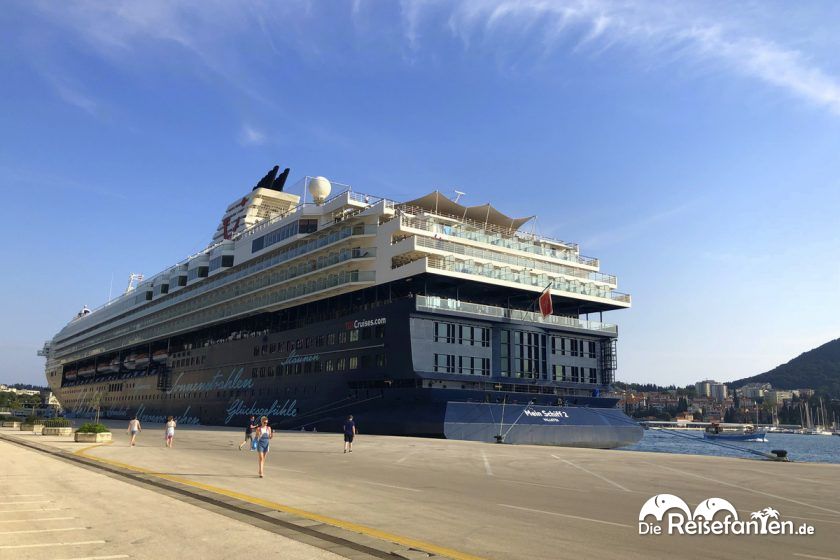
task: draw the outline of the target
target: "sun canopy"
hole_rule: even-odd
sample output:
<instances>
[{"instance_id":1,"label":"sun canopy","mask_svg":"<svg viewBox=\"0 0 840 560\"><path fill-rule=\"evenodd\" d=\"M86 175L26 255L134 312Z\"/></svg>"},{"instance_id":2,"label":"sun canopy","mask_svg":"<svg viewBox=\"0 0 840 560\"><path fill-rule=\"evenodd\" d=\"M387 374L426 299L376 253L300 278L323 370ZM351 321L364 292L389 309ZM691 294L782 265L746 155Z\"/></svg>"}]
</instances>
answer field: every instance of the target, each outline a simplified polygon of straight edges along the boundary
<instances>
[{"instance_id":1,"label":"sun canopy","mask_svg":"<svg viewBox=\"0 0 840 560\"><path fill-rule=\"evenodd\" d=\"M504 214L489 204L466 207L457 203L437 190L422 197L404 203L403 206L416 207L439 214L444 214L463 219L468 219L475 222L489 224L514 231L518 230L521 226L531 220L534 216L519 218L513 218Z\"/></svg>"}]
</instances>

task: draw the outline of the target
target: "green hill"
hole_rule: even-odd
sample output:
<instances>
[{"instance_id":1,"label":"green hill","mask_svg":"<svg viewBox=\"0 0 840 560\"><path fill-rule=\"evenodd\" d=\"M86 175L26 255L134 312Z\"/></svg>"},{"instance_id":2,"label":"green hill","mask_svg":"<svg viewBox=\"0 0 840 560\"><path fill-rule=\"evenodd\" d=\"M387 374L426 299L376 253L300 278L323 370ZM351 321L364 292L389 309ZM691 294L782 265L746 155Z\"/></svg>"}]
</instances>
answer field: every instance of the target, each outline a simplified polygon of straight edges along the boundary
<instances>
[{"instance_id":1,"label":"green hill","mask_svg":"<svg viewBox=\"0 0 840 560\"><path fill-rule=\"evenodd\" d=\"M764 373L729 383L736 388L751 382L770 383L775 388L786 389L809 388L832 395L834 397L840 397L840 337L802 354L786 363Z\"/></svg>"}]
</instances>

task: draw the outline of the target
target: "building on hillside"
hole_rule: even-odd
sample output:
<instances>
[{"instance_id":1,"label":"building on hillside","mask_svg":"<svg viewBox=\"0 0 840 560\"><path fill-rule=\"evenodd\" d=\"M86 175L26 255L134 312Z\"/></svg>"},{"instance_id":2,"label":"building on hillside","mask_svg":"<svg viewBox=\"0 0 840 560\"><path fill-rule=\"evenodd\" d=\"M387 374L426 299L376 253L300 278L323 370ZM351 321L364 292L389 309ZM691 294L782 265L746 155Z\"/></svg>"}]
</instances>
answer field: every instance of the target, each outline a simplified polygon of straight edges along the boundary
<instances>
[{"instance_id":1,"label":"building on hillside","mask_svg":"<svg viewBox=\"0 0 840 560\"><path fill-rule=\"evenodd\" d=\"M788 390L782 390L776 389L768 391L765 395L765 402L778 406L783 404L787 400L792 400L793 396L793 392Z\"/></svg>"},{"instance_id":2,"label":"building on hillside","mask_svg":"<svg viewBox=\"0 0 840 560\"><path fill-rule=\"evenodd\" d=\"M697 397L711 397L711 384L716 382L709 380L706 380L695 383L695 386Z\"/></svg>"},{"instance_id":3,"label":"building on hillside","mask_svg":"<svg viewBox=\"0 0 840 560\"><path fill-rule=\"evenodd\" d=\"M766 392L772 390L772 385L768 383L749 383L740 388L738 392L740 396L755 399L763 398L765 396Z\"/></svg>"},{"instance_id":4,"label":"building on hillside","mask_svg":"<svg viewBox=\"0 0 840 560\"><path fill-rule=\"evenodd\" d=\"M722 383L710 383L710 395L713 400L718 401L726 401L728 394L727 386Z\"/></svg>"}]
</instances>

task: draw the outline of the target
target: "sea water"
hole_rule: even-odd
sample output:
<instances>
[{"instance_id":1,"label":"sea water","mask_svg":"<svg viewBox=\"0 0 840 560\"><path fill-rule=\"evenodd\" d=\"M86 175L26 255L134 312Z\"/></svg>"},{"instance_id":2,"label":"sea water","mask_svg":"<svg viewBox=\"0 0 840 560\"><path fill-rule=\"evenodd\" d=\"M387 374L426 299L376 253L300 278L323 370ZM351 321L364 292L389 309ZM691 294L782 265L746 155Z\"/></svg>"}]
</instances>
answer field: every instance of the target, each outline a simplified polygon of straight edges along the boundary
<instances>
[{"instance_id":1,"label":"sea water","mask_svg":"<svg viewBox=\"0 0 840 560\"><path fill-rule=\"evenodd\" d=\"M622 450L707 455L746 458L761 458L747 450L759 451L768 453L772 450L782 449L787 451L791 461L810 462L840 463L840 436L830 436L787 434L770 432L764 435L766 442L726 442L724 446L703 438L702 430L670 430L653 429L645 431L641 441Z\"/></svg>"}]
</instances>

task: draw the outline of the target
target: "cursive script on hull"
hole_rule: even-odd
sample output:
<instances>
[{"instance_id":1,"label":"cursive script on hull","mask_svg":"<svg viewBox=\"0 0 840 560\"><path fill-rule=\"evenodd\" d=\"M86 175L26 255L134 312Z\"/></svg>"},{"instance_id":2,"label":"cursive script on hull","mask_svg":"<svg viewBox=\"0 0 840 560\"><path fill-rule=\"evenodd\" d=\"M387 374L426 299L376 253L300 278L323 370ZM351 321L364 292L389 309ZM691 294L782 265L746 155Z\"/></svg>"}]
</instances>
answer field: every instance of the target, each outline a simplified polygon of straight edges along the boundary
<instances>
[{"instance_id":1,"label":"cursive script on hull","mask_svg":"<svg viewBox=\"0 0 840 560\"><path fill-rule=\"evenodd\" d=\"M137 410L136 415L138 419L144 422L157 423L162 423L167 421L169 415L150 414L146 413L146 408L144 404L141 404ZM200 424L199 418L188 415L191 406L188 406L181 415L172 415L177 424L196 425Z\"/></svg>"},{"instance_id":2,"label":"cursive script on hull","mask_svg":"<svg viewBox=\"0 0 840 560\"><path fill-rule=\"evenodd\" d=\"M180 393L236 389L247 389L253 387L253 379L243 379L241 374L245 371L243 367L236 368L225 378L220 370L210 380L191 383L179 383L185 374L183 371L174 381L171 388L168 393Z\"/></svg>"},{"instance_id":3,"label":"cursive script on hull","mask_svg":"<svg viewBox=\"0 0 840 560\"><path fill-rule=\"evenodd\" d=\"M236 416L265 416L269 418L278 416L289 417L297 416L296 400L286 400L281 406L277 399L269 407L261 407L256 400L249 406L241 399L237 399L230 405L226 411L226 417L224 422L226 425Z\"/></svg>"}]
</instances>

